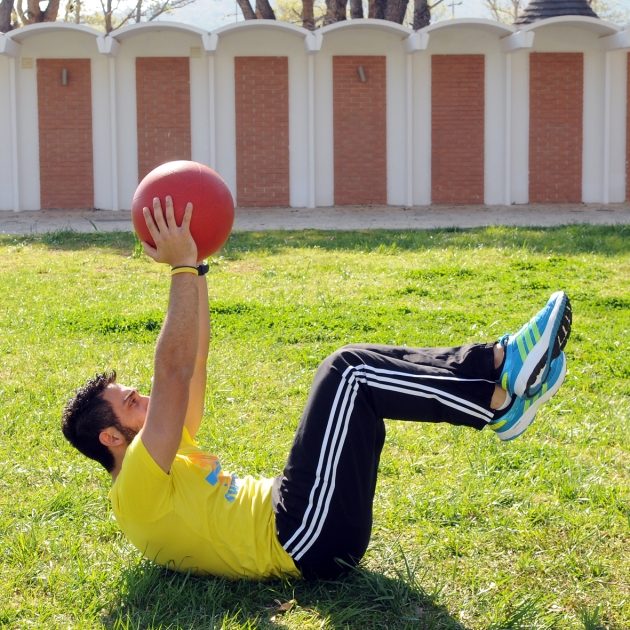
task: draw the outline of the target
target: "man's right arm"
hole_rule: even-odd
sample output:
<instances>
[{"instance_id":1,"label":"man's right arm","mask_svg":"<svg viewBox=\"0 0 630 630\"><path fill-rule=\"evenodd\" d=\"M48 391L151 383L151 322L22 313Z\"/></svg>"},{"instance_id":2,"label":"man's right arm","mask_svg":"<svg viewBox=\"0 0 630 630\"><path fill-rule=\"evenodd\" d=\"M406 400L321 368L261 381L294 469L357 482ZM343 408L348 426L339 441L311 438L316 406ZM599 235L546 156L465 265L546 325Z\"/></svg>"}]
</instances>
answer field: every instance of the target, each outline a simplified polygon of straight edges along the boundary
<instances>
[{"instance_id":1,"label":"man's right arm","mask_svg":"<svg viewBox=\"0 0 630 630\"><path fill-rule=\"evenodd\" d=\"M156 346L154 361L154 376L152 390L145 423L141 433L142 442L149 453L162 470L169 472L180 443L188 404L190 384L194 371L199 336L198 283L196 273L179 273L172 277L167 315ZM196 266L197 249L189 230L192 206L187 207L181 227L176 225L171 199L167 197L165 217L158 201L154 203L155 222L146 208L143 214L156 245L155 249L143 242L146 253L157 262L163 262L175 266Z\"/></svg>"}]
</instances>

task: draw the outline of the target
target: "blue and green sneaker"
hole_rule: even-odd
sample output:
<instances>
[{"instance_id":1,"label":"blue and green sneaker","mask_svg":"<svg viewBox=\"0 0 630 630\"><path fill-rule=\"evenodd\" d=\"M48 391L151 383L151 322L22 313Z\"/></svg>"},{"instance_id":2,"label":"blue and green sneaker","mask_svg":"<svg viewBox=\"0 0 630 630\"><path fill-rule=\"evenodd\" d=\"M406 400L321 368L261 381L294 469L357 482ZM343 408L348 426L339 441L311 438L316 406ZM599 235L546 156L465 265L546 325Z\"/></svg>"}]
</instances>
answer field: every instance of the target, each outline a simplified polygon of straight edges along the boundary
<instances>
[{"instance_id":1,"label":"blue and green sneaker","mask_svg":"<svg viewBox=\"0 0 630 630\"><path fill-rule=\"evenodd\" d=\"M506 441L511 440L521 435L533 421L539 407L546 402L558 391L564 380L566 373L566 358L563 351L560 356L552 361L547 380L543 382L539 392L531 398L525 399L514 397L510 406L506 412L490 422L488 426L494 431L500 439Z\"/></svg>"},{"instance_id":2,"label":"blue and green sneaker","mask_svg":"<svg viewBox=\"0 0 630 630\"><path fill-rule=\"evenodd\" d=\"M572 319L570 300L564 292L560 291L553 294L544 308L514 335L506 335L498 342L503 345L505 352L505 360L498 383L511 394L523 398L531 398L540 392L543 384L547 379L552 361L563 351L570 334Z\"/></svg>"}]
</instances>

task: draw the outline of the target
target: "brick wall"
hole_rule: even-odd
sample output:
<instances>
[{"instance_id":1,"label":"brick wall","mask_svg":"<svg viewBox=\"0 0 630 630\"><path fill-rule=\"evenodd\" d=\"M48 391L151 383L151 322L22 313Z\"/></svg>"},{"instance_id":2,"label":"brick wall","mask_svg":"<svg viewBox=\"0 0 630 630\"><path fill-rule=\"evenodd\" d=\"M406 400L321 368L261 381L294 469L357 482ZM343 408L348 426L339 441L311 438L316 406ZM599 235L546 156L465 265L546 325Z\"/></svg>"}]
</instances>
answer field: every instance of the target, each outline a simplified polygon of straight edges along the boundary
<instances>
[{"instance_id":1,"label":"brick wall","mask_svg":"<svg viewBox=\"0 0 630 630\"><path fill-rule=\"evenodd\" d=\"M136 62L137 135L138 139L138 174L140 180L154 168L168 161L191 159L190 74L189 57L138 57Z\"/></svg>"},{"instance_id":2,"label":"brick wall","mask_svg":"<svg viewBox=\"0 0 630 630\"><path fill-rule=\"evenodd\" d=\"M627 110L626 133L626 200L630 200L630 53L628 53L627 60Z\"/></svg>"},{"instance_id":3,"label":"brick wall","mask_svg":"<svg viewBox=\"0 0 630 630\"><path fill-rule=\"evenodd\" d=\"M60 208L69 209L90 208L94 206L94 190L91 89L91 68L89 59L37 59L37 76L41 209ZM64 67L67 71L67 85L62 85L62 73Z\"/></svg>"},{"instance_id":4,"label":"brick wall","mask_svg":"<svg viewBox=\"0 0 630 630\"><path fill-rule=\"evenodd\" d=\"M267 207L272 206L288 206L290 202L289 179L289 130L288 57L257 56L257 57L235 57L236 154L237 162L237 204L242 207L249 206Z\"/></svg>"},{"instance_id":5,"label":"brick wall","mask_svg":"<svg viewBox=\"0 0 630 630\"><path fill-rule=\"evenodd\" d=\"M334 200L336 205L387 204L386 94L386 58L382 56L333 56L334 152ZM358 69L360 65L363 69L366 81L362 83Z\"/></svg>"},{"instance_id":6,"label":"brick wall","mask_svg":"<svg viewBox=\"0 0 630 630\"><path fill-rule=\"evenodd\" d=\"M530 203L558 203L581 202L582 198L583 88L584 61L582 53L530 53L530 60L529 198Z\"/></svg>"},{"instance_id":7,"label":"brick wall","mask_svg":"<svg viewBox=\"0 0 630 630\"><path fill-rule=\"evenodd\" d=\"M484 165L485 55L432 55L431 101L431 117L432 121L431 140L432 153L431 174L431 196L433 204L484 204Z\"/></svg>"}]
</instances>

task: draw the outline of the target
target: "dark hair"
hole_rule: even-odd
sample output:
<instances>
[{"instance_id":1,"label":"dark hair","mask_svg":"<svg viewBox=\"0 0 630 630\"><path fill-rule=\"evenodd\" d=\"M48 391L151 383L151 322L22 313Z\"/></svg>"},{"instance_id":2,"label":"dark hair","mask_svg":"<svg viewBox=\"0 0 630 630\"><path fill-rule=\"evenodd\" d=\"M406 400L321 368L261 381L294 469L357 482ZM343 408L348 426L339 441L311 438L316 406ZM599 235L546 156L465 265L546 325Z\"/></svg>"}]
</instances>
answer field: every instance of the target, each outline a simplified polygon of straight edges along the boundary
<instances>
[{"instance_id":1,"label":"dark hair","mask_svg":"<svg viewBox=\"0 0 630 630\"><path fill-rule=\"evenodd\" d=\"M69 442L83 454L103 465L109 473L115 467L115 461L112 453L109 448L100 442L99 436L102 431L110 427L120 428L121 424L110 403L102 398L102 393L108 385L116 382L116 371L106 371L91 378L80 388L66 405L63 411L61 428L64 435Z\"/></svg>"}]
</instances>

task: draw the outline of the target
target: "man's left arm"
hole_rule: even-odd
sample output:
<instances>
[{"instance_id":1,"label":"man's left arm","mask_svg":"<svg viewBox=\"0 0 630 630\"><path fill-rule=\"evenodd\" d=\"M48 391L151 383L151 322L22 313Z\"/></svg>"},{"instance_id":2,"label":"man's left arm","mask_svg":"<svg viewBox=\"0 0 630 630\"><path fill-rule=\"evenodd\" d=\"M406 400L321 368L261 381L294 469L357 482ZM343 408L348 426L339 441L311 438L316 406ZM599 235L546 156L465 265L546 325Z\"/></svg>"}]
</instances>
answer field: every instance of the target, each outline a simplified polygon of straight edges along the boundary
<instances>
[{"instance_id":1,"label":"man's left arm","mask_svg":"<svg viewBox=\"0 0 630 630\"><path fill-rule=\"evenodd\" d=\"M194 439L202 420L204 410L207 375L206 365L209 351L210 329L210 320L207 281L206 275L198 277L199 338L194 370L189 390L189 400L184 424L190 435Z\"/></svg>"}]
</instances>

